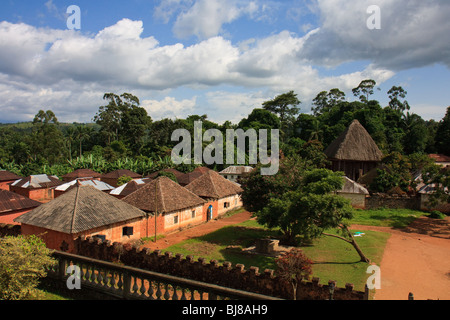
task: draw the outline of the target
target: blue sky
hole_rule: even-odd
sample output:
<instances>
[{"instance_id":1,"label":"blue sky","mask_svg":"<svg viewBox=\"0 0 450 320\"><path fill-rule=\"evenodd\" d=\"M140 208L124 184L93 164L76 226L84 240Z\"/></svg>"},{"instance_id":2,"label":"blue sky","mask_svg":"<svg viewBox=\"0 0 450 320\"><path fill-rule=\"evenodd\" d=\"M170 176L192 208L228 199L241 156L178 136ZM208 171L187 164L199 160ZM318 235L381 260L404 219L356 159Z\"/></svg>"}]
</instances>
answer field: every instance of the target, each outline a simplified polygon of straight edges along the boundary
<instances>
[{"instance_id":1,"label":"blue sky","mask_svg":"<svg viewBox=\"0 0 450 320\"><path fill-rule=\"evenodd\" d=\"M445 0L310 0L305 1L243 0L134 0L130 1L80 0L50 0L20 1L6 0L0 2L0 122L30 121L40 109L53 110L62 122L90 122L103 102L102 97L105 92L136 94L153 119L185 117L191 114L207 114L210 120L220 123L230 120L236 123L264 102L292 89L298 94L303 112L310 112L312 99L321 91L338 88L345 92L348 100L355 100L350 91L365 79L375 79L379 87L374 96L384 107L388 102L387 91L394 85L400 85L409 92L407 98L414 112L426 119L442 120L450 101L448 86L450 82L450 42L447 37L450 32L450 2ZM68 30L66 9L71 5L77 5L81 11L81 30ZM368 6L376 4L380 9L381 30L367 29Z\"/></svg>"}]
</instances>

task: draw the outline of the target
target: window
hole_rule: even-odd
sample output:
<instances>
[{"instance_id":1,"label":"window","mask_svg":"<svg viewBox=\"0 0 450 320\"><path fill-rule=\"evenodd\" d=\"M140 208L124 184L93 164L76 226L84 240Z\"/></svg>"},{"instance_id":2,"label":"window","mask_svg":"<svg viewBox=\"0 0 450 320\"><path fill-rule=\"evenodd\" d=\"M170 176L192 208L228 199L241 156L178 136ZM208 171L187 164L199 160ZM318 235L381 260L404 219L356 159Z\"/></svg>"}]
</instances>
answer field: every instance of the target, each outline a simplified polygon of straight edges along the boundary
<instances>
[{"instance_id":1,"label":"window","mask_svg":"<svg viewBox=\"0 0 450 320\"><path fill-rule=\"evenodd\" d=\"M178 216L175 216L174 219L174 224L178 224Z\"/></svg>"},{"instance_id":2,"label":"window","mask_svg":"<svg viewBox=\"0 0 450 320\"><path fill-rule=\"evenodd\" d=\"M193 220L196 216L196 211L194 210L192 210L192 214L191 217Z\"/></svg>"},{"instance_id":3,"label":"window","mask_svg":"<svg viewBox=\"0 0 450 320\"><path fill-rule=\"evenodd\" d=\"M123 236L132 236L133 234L133 227L123 227Z\"/></svg>"},{"instance_id":4,"label":"window","mask_svg":"<svg viewBox=\"0 0 450 320\"><path fill-rule=\"evenodd\" d=\"M228 202L224 202L224 208L226 208L230 207L230 203Z\"/></svg>"}]
</instances>

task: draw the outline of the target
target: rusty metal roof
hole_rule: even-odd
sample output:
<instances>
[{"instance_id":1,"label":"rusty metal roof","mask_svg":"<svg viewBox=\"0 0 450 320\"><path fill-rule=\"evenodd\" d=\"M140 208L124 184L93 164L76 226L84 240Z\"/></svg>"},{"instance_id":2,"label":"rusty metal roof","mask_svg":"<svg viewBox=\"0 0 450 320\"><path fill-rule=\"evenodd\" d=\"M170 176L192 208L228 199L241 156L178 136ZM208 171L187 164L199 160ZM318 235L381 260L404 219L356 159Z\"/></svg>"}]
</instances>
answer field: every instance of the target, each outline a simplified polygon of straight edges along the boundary
<instances>
[{"instance_id":1,"label":"rusty metal roof","mask_svg":"<svg viewBox=\"0 0 450 320\"><path fill-rule=\"evenodd\" d=\"M42 203L28 198L24 196L5 190L0 190L0 213L4 213L21 210L35 208L41 205Z\"/></svg>"},{"instance_id":2,"label":"rusty metal roof","mask_svg":"<svg viewBox=\"0 0 450 320\"><path fill-rule=\"evenodd\" d=\"M54 176L50 176L43 174L41 175L32 175L15 181L15 182L11 183L11 186L29 189L34 189L49 188L61 185L63 183L58 177Z\"/></svg>"},{"instance_id":3,"label":"rusty metal roof","mask_svg":"<svg viewBox=\"0 0 450 320\"><path fill-rule=\"evenodd\" d=\"M17 180L23 178L11 172L4 170L0 170L0 181L12 181Z\"/></svg>"}]
</instances>

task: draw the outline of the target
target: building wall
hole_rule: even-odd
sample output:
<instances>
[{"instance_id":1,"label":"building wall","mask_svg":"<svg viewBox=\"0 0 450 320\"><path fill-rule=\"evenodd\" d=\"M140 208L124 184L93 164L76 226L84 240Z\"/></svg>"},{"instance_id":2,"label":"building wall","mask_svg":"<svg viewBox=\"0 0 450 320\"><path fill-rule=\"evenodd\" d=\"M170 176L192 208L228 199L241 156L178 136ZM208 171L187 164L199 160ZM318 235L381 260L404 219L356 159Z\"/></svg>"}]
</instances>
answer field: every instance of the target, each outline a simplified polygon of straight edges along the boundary
<instances>
[{"instance_id":1,"label":"building wall","mask_svg":"<svg viewBox=\"0 0 450 320\"><path fill-rule=\"evenodd\" d=\"M360 209L365 209L366 203L366 195L364 194L343 193L342 193L338 193L338 195L342 196L342 197L351 201L351 205L355 208Z\"/></svg>"},{"instance_id":2,"label":"building wall","mask_svg":"<svg viewBox=\"0 0 450 320\"><path fill-rule=\"evenodd\" d=\"M164 214L164 232L169 232L174 231L178 229L192 226L200 224L204 221L203 205L191 208L171 213Z\"/></svg>"},{"instance_id":3,"label":"building wall","mask_svg":"<svg viewBox=\"0 0 450 320\"><path fill-rule=\"evenodd\" d=\"M18 217L32 210L33 208L31 209L26 209L8 212L6 213L0 213L0 223L15 225L19 225L20 224L13 221L13 220Z\"/></svg>"},{"instance_id":4,"label":"building wall","mask_svg":"<svg viewBox=\"0 0 450 320\"><path fill-rule=\"evenodd\" d=\"M239 208L243 206L242 200L241 200L239 195L235 195L224 198L218 200L218 216L222 216L223 215L229 211Z\"/></svg>"},{"instance_id":5,"label":"building wall","mask_svg":"<svg viewBox=\"0 0 450 320\"><path fill-rule=\"evenodd\" d=\"M54 199L54 190L52 189L30 189L11 186L10 187L10 191L22 195L31 199L34 200L45 203L50 201Z\"/></svg>"},{"instance_id":6,"label":"building wall","mask_svg":"<svg viewBox=\"0 0 450 320\"><path fill-rule=\"evenodd\" d=\"M13 181L0 181L0 189L8 191L10 190L9 184L15 181L16 180L11 180Z\"/></svg>"},{"instance_id":7,"label":"building wall","mask_svg":"<svg viewBox=\"0 0 450 320\"><path fill-rule=\"evenodd\" d=\"M97 235L105 235L107 241L125 243L140 239L142 237L142 225L144 221L143 219L135 219L133 220L99 228L76 234L67 234L39 227L23 224L21 226L23 236L24 235L36 235L42 238L48 248L56 250L61 250L61 244L65 241L68 245L68 251L66 252L74 253L74 239L75 239L81 236L89 237L93 237ZM123 227L133 227L133 236L123 236Z\"/></svg>"}]
</instances>

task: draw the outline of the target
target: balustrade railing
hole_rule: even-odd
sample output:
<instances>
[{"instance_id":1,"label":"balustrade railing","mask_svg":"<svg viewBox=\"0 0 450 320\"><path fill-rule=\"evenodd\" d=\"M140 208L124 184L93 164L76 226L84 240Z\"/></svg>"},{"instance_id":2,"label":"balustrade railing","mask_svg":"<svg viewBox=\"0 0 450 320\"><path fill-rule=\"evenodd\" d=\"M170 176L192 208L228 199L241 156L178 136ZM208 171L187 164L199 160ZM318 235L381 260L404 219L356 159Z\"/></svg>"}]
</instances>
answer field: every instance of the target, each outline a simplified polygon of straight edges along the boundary
<instances>
[{"instance_id":1,"label":"balustrade railing","mask_svg":"<svg viewBox=\"0 0 450 320\"><path fill-rule=\"evenodd\" d=\"M76 285L77 280L82 290L93 290L117 299L141 300L279 300L277 298L215 285L135 268L61 252L56 252L52 255L59 261L56 265L48 269L48 277L62 281ZM70 269L80 272L78 273L68 272L69 266L75 266Z\"/></svg>"}]
</instances>

